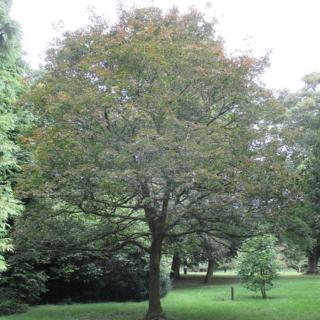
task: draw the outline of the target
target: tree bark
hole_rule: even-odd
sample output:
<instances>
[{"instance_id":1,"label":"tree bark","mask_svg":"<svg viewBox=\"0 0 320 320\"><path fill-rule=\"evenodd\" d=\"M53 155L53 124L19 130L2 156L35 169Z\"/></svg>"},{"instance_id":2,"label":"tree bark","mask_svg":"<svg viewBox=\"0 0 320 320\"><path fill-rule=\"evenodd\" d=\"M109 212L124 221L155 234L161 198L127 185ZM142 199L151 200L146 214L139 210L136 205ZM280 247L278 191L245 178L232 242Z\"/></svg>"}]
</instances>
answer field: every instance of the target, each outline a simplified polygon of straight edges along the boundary
<instances>
[{"instance_id":1,"label":"tree bark","mask_svg":"<svg viewBox=\"0 0 320 320\"><path fill-rule=\"evenodd\" d=\"M150 249L150 261L149 284L149 304L147 313L145 319L148 320L158 320L165 319L162 308L160 298L160 265L161 257L162 239L154 238L152 242Z\"/></svg>"},{"instance_id":2,"label":"tree bark","mask_svg":"<svg viewBox=\"0 0 320 320\"><path fill-rule=\"evenodd\" d=\"M180 279L180 275L181 259L178 254L175 253L173 257L171 270L171 274L170 277L175 280Z\"/></svg>"},{"instance_id":3,"label":"tree bark","mask_svg":"<svg viewBox=\"0 0 320 320\"><path fill-rule=\"evenodd\" d=\"M208 259L208 264L206 276L205 275L204 283L210 283L212 279L214 268L214 260L212 259Z\"/></svg>"},{"instance_id":4,"label":"tree bark","mask_svg":"<svg viewBox=\"0 0 320 320\"><path fill-rule=\"evenodd\" d=\"M308 258L308 268L306 272L308 274L317 274L318 272L317 268L319 257L316 251L318 250L314 250L314 251L309 253Z\"/></svg>"}]
</instances>

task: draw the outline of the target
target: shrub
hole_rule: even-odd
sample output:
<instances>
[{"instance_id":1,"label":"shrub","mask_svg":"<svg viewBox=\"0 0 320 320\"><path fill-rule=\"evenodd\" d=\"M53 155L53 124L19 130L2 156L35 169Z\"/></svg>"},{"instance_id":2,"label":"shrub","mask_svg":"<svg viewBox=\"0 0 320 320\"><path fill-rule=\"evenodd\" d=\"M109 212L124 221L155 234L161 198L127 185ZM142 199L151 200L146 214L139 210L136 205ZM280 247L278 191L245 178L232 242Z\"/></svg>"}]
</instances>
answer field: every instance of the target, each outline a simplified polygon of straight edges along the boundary
<instances>
[{"instance_id":1,"label":"shrub","mask_svg":"<svg viewBox=\"0 0 320 320\"><path fill-rule=\"evenodd\" d=\"M148 255L140 251L129 249L125 252L120 253L108 258L98 252L85 252L70 254L63 254L59 257L30 261L29 255L15 253L8 259L8 270L0 276L0 301L18 301L29 304L50 303L82 302L125 301L140 301L148 298ZM171 284L168 273L163 270L161 274L161 295L165 296L170 289Z\"/></svg>"},{"instance_id":2,"label":"shrub","mask_svg":"<svg viewBox=\"0 0 320 320\"><path fill-rule=\"evenodd\" d=\"M148 267L148 257L144 252L131 251L115 255L107 260L102 257L96 257L97 260L89 259L85 256L78 256L80 260L76 261L70 258L64 261L64 270L74 270L67 275L62 273L61 261L56 261L55 265L51 265L47 272L48 276L47 287L48 291L43 297L42 302L57 303L70 299L74 302L91 302L114 301L140 301L148 299L148 280L149 276ZM161 273L160 283L161 287L161 296L165 296L171 288L171 281L169 277L169 273L164 270ZM95 261L93 266L92 261Z\"/></svg>"},{"instance_id":3,"label":"shrub","mask_svg":"<svg viewBox=\"0 0 320 320\"><path fill-rule=\"evenodd\" d=\"M28 305L14 300L8 299L2 300L1 298L0 305L0 316L9 315L17 313L23 313L27 311L28 307Z\"/></svg>"},{"instance_id":4,"label":"shrub","mask_svg":"<svg viewBox=\"0 0 320 320\"><path fill-rule=\"evenodd\" d=\"M46 290L46 285L47 277L44 271L37 270L33 263L29 261L24 261L20 259L17 255L14 255L8 259L9 262L7 271L1 275L0 280L0 292L1 290L0 298L4 299L8 298L8 300L20 301L29 304L33 304L39 301L41 296Z\"/></svg>"}]
</instances>

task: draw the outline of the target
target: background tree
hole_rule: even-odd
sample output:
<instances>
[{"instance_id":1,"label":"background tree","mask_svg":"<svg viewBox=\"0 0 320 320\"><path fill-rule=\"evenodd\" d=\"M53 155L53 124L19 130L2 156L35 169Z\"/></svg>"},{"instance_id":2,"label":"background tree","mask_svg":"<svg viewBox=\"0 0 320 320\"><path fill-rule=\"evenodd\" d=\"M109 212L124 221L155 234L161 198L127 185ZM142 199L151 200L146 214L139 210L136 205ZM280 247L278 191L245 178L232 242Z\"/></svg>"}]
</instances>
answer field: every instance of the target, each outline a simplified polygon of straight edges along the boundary
<instances>
[{"instance_id":1,"label":"background tree","mask_svg":"<svg viewBox=\"0 0 320 320\"><path fill-rule=\"evenodd\" d=\"M304 231L303 236L298 243L304 248L308 261L308 268L307 273L314 274L318 272L317 267L320 255L320 227L319 202L320 196L319 181L320 155L319 151L320 143L320 118L319 114L320 98L319 86L320 81L320 77L319 73L312 73L304 77L305 84L304 88L294 93L285 95L283 99L287 109L286 117L284 123L284 142L289 152L288 152L293 174L300 177L296 179L296 202L291 208L292 224L296 225L294 234L301 233L302 227Z\"/></svg>"},{"instance_id":2,"label":"background tree","mask_svg":"<svg viewBox=\"0 0 320 320\"><path fill-rule=\"evenodd\" d=\"M172 241L166 241L166 245L164 248L163 252L167 255L172 255L172 259L170 277L173 280L177 280L181 278L180 271L183 266L186 259L189 255L189 253L193 250L195 246L194 235L188 235L181 238L179 238L178 241L176 239L172 239Z\"/></svg>"},{"instance_id":3,"label":"background tree","mask_svg":"<svg viewBox=\"0 0 320 320\"><path fill-rule=\"evenodd\" d=\"M306 261L306 254L305 256L306 251L303 247L299 242L288 242L290 243L285 243L281 245L281 252L283 256L283 260L285 268L293 269L297 272L300 273L305 271ZM301 242L304 244L304 241Z\"/></svg>"},{"instance_id":4,"label":"background tree","mask_svg":"<svg viewBox=\"0 0 320 320\"><path fill-rule=\"evenodd\" d=\"M251 130L269 108L271 95L257 85L256 79L263 69L265 62L246 56L227 58L221 41L216 39L212 25L204 20L196 10L182 16L175 9L164 13L155 8L121 12L118 23L111 27L101 18L94 18L91 26L65 35L47 52L47 62L43 76L35 85L29 99L39 119L38 126L32 133L31 138L35 159L26 169L22 197L48 197L59 200L70 211L85 215L108 227L101 236L116 235L120 247L129 244L142 248L146 246L150 255L149 304L146 319L160 319L163 315L160 299L160 263L164 242L190 234L226 230L233 234L238 223L251 217L249 210L245 215L237 196L244 192L242 174L252 162L247 155L254 152L250 144L259 131ZM130 235L125 231L129 228L136 228Z\"/></svg>"},{"instance_id":5,"label":"background tree","mask_svg":"<svg viewBox=\"0 0 320 320\"><path fill-rule=\"evenodd\" d=\"M277 272L279 268L277 262L277 256L275 248L275 239L271 236L259 236L246 240L242 245L238 254L238 274L245 287L253 291L260 291L263 299L267 299L266 291L272 288L273 284L272 281L278 276Z\"/></svg>"},{"instance_id":6,"label":"background tree","mask_svg":"<svg viewBox=\"0 0 320 320\"><path fill-rule=\"evenodd\" d=\"M180 275L181 261L182 263L180 253L178 251L175 251L172 260L171 271L170 278L176 280L180 279Z\"/></svg>"},{"instance_id":7,"label":"background tree","mask_svg":"<svg viewBox=\"0 0 320 320\"><path fill-rule=\"evenodd\" d=\"M230 252L230 248L231 244L226 241L227 240L213 238L206 235L200 235L200 244L199 249L202 255L205 259L207 263L207 270L205 278L203 283L210 283L212 279L214 270L222 260L222 259L227 257Z\"/></svg>"}]
</instances>

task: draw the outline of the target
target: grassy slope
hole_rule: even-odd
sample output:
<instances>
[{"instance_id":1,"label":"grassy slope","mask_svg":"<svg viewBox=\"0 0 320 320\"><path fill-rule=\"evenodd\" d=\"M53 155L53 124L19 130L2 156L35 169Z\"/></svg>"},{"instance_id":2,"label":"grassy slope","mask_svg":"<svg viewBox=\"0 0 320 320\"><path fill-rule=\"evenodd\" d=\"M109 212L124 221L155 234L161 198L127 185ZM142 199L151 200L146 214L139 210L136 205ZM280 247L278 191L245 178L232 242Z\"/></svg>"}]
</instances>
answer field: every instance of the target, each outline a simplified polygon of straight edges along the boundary
<instances>
[{"instance_id":1,"label":"grassy slope","mask_svg":"<svg viewBox=\"0 0 320 320\"><path fill-rule=\"evenodd\" d=\"M253 320L320 320L319 312L320 298L319 292L320 284L320 277L300 276L285 276L276 282L276 287L269 293L270 299L264 301L256 294L247 291L237 284L233 276L220 276L215 277L215 284L205 286L201 284L199 278L191 277L183 280L176 284L175 288L163 301L164 308L170 320ZM44 306L32 308L29 313L7 317L0 317L0 320L123 320L137 320L142 318L146 308L146 303L103 303L99 304L78 304L66 306ZM230 285L235 287L236 301L230 301Z\"/></svg>"}]
</instances>

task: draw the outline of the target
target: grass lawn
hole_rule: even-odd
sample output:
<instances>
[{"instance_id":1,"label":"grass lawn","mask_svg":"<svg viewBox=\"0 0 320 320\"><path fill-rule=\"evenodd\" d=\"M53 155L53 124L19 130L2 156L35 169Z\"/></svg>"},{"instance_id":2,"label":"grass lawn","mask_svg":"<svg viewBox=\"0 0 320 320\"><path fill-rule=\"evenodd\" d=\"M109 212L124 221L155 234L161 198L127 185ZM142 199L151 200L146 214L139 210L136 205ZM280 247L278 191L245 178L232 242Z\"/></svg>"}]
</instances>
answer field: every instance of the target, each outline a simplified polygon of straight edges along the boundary
<instances>
[{"instance_id":1,"label":"grass lawn","mask_svg":"<svg viewBox=\"0 0 320 320\"><path fill-rule=\"evenodd\" d=\"M275 288L269 292L269 300L263 300L256 294L248 291L240 286L234 276L229 274L225 275L220 273L216 277L211 285L202 285L200 276L190 275L176 283L175 287L163 301L164 308L169 320L319 320L320 293L320 277L293 275L283 275L275 284ZM0 317L0 320L135 320L142 319L146 308L146 302L141 303L110 303L88 304L77 304L65 306L58 306L50 305L31 308L29 312L19 315ZM230 286L235 287L235 301L230 301Z\"/></svg>"}]
</instances>

